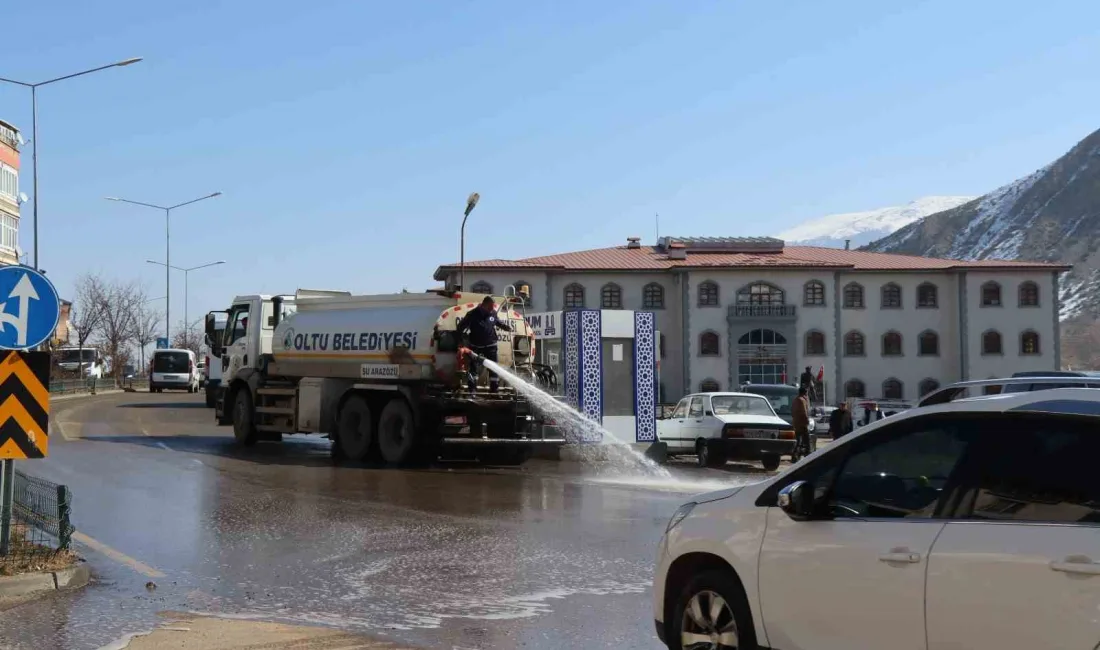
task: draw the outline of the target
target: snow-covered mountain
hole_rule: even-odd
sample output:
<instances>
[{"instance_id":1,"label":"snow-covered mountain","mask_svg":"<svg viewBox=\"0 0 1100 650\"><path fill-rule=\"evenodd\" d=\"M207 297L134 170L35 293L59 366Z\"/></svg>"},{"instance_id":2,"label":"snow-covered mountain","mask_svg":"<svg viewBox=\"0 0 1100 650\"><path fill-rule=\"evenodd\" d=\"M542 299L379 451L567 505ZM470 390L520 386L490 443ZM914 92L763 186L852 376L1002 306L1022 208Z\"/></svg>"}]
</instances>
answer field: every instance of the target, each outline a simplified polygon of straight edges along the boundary
<instances>
[{"instance_id":1,"label":"snow-covered mountain","mask_svg":"<svg viewBox=\"0 0 1100 650\"><path fill-rule=\"evenodd\" d=\"M915 200L905 205L860 212L829 215L808 221L780 233L776 237L788 242L805 245L843 248L846 240L850 240L852 248L859 247L886 236L928 215L952 209L976 198L967 196L930 196Z\"/></svg>"}]
</instances>

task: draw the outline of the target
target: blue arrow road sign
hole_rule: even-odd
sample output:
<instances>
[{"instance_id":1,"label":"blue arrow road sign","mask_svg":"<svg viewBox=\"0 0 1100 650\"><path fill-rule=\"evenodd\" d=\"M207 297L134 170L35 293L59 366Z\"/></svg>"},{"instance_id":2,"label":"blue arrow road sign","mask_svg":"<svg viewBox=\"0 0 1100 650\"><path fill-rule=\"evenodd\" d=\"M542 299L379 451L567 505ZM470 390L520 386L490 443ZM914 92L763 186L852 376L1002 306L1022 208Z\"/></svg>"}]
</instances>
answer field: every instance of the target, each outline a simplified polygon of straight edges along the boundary
<instances>
[{"instance_id":1,"label":"blue arrow road sign","mask_svg":"<svg viewBox=\"0 0 1100 650\"><path fill-rule=\"evenodd\" d=\"M44 275L25 266L12 265L0 268L0 349L23 349L36 347L50 339L56 328L60 314L60 302L58 294L52 284Z\"/></svg>"},{"instance_id":2,"label":"blue arrow road sign","mask_svg":"<svg viewBox=\"0 0 1100 650\"><path fill-rule=\"evenodd\" d=\"M169 342L168 338L164 337L158 337L156 341L156 349L167 349L169 346Z\"/></svg>"}]
</instances>

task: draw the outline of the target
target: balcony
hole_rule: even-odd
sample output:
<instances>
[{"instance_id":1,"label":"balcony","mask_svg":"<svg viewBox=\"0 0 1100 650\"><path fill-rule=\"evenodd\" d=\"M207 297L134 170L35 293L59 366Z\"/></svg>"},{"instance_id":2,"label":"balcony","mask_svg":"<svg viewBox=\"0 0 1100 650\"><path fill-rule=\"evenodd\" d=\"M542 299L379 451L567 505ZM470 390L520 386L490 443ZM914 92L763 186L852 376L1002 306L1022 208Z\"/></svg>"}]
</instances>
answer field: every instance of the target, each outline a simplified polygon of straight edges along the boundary
<instances>
[{"instance_id":1,"label":"balcony","mask_svg":"<svg viewBox=\"0 0 1100 650\"><path fill-rule=\"evenodd\" d=\"M775 319L792 320L796 318L796 306L783 304L735 304L728 307L728 316L729 320L754 319Z\"/></svg>"}]
</instances>

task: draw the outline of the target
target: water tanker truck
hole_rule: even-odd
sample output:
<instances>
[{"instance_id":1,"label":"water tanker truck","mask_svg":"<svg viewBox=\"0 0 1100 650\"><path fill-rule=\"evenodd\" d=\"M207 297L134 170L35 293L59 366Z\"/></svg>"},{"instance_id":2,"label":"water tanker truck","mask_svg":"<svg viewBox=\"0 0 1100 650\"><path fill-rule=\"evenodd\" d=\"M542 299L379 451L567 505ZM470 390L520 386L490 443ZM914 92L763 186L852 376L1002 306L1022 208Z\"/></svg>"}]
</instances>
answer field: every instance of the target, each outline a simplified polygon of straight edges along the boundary
<instances>
[{"instance_id":1,"label":"water tanker truck","mask_svg":"<svg viewBox=\"0 0 1100 650\"><path fill-rule=\"evenodd\" d=\"M232 426L236 441L246 447L265 440L280 440L284 434L319 433L331 438L333 456L359 461L378 460L397 465L434 460L440 457L478 459L485 463L513 465L523 463L537 445L560 445L564 440L534 437L538 417L525 397L504 382L496 393L485 388L485 372L472 392L466 385L467 364L472 362L457 331L458 320L484 300L484 294L448 291L378 295L352 295L347 292L300 290L293 295L248 295L236 297L228 311L207 314L207 333L216 356L221 358L223 376L214 408L217 423ZM512 328L498 333L498 363L521 376L529 377L536 344L534 333L521 315L522 301L514 296L493 298L498 317ZM226 324L218 333L219 319Z\"/></svg>"}]
</instances>

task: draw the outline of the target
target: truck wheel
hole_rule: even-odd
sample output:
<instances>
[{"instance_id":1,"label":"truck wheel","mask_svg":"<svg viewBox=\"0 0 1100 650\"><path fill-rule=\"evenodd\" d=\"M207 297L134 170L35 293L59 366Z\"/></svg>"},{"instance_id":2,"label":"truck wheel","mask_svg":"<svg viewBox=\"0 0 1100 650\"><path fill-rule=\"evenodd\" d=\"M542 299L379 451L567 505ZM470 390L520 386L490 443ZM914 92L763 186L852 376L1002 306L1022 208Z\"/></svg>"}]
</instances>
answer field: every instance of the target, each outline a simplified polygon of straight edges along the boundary
<instances>
[{"instance_id":1,"label":"truck wheel","mask_svg":"<svg viewBox=\"0 0 1100 650\"><path fill-rule=\"evenodd\" d=\"M762 460L763 468L767 471L775 471L780 466L780 455L775 453L770 453L763 455Z\"/></svg>"},{"instance_id":2,"label":"truck wheel","mask_svg":"<svg viewBox=\"0 0 1100 650\"><path fill-rule=\"evenodd\" d=\"M412 411L407 402L400 398L390 399L381 412L377 434L380 452L385 461L392 464L403 464L414 460L417 449L417 433Z\"/></svg>"},{"instance_id":3,"label":"truck wheel","mask_svg":"<svg viewBox=\"0 0 1100 650\"><path fill-rule=\"evenodd\" d=\"M337 428L337 437L333 441L334 446L339 446L340 455L355 461L361 461L367 458L374 440L374 429L371 411L365 399L357 395L349 397L340 410Z\"/></svg>"},{"instance_id":4,"label":"truck wheel","mask_svg":"<svg viewBox=\"0 0 1100 650\"><path fill-rule=\"evenodd\" d=\"M242 446L253 446L257 441L257 433L254 422L254 413L251 396L247 388L241 388L236 391L234 402L232 420L233 424L234 436L238 444Z\"/></svg>"}]
</instances>

